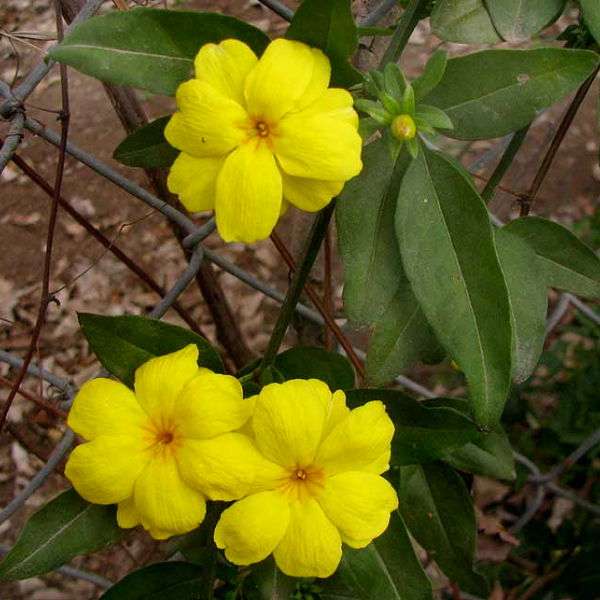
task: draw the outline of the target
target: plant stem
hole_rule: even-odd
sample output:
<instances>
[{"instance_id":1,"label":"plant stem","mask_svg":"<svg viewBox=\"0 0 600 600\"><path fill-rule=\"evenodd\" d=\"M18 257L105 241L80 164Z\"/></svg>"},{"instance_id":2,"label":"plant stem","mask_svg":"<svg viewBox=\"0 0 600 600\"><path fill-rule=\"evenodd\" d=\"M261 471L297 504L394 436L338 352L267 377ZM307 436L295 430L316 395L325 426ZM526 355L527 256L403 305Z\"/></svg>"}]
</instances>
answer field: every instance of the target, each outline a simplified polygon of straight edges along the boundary
<instances>
[{"instance_id":1,"label":"plant stem","mask_svg":"<svg viewBox=\"0 0 600 600\"><path fill-rule=\"evenodd\" d=\"M499 162L482 191L481 196L487 204L491 201L498 186L508 170L523 143L531 125L531 123L514 133Z\"/></svg>"},{"instance_id":2,"label":"plant stem","mask_svg":"<svg viewBox=\"0 0 600 600\"><path fill-rule=\"evenodd\" d=\"M422 10L426 5L429 0L412 0L410 4L403 13L400 21L389 43L379 64L379 69L382 70L388 62L397 62L419 20Z\"/></svg>"},{"instance_id":3,"label":"plant stem","mask_svg":"<svg viewBox=\"0 0 600 600\"><path fill-rule=\"evenodd\" d=\"M555 156L580 106L600 69L600 64L585 82L580 87L564 115L560 124L553 138L528 192L521 205L520 216L527 216L535 199L544 179L548 172Z\"/></svg>"},{"instance_id":4,"label":"plant stem","mask_svg":"<svg viewBox=\"0 0 600 600\"><path fill-rule=\"evenodd\" d=\"M314 222L302 255L298 269L295 273L289 287L288 291L269 341L267 349L254 376L260 375L267 367L271 365L278 351L288 327L293 317L296 306L317 256L334 209L333 201L320 212Z\"/></svg>"}]
</instances>

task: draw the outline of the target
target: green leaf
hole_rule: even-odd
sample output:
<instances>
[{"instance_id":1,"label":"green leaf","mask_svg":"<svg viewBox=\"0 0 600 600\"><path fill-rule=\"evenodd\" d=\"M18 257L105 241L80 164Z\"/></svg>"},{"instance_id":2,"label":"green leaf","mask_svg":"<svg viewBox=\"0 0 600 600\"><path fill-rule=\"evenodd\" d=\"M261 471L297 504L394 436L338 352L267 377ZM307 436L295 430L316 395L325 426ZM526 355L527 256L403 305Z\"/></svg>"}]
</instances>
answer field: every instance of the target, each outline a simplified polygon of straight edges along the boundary
<instances>
[{"instance_id":1,"label":"green leaf","mask_svg":"<svg viewBox=\"0 0 600 600\"><path fill-rule=\"evenodd\" d=\"M395 99L400 100L402 97L406 88L406 81L402 72L398 65L394 62L390 62L385 65L384 72L384 80L385 88Z\"/></svg>"},{"instance_id":2,"label":"green leaf","mask_svg":"<svg viewBox=\"0 0 600 600\"><path fill-rule=\"evenodd\" d=\"M164 10L152 8L136 8L129 11L118 11L94 17L78 25L65 38L63 42L49 51L49 56L82 72L113 84L130 86L160 94L173 95L181 82L191 77L194 58L202 45L212 42L216 43L229 38L237 38L249 45L258 54L262 53L270 39L259 29L232 17L214 13Z\"/></svg>"},{"instance_id":3,"label":"green leaf","mask_svg":"<svg viewBox=\"0 0 600 600\"><path fill-rule=\"evenodd\" d=\"M355 598L359 600L433 600L431 585L415 552L403 521L397 510L391 514L390 524L387 531L363 549L344 548L344 554L336 575L333 580L322 581L320 597L324 600L332 600L342 598ZM339 586L336 578L346 585L345 596L336 590ZM328 594L329 590L334 591L334 595Z\"/></svg>"},{"instance_id":4,"label":"green leaf","mask_svg":"<svg viewBox=\"0 0 600 600\"><path fill-rule=\"evenodd\" d=\"M412 83L416 99L419 100L435 89L441 80L445 71L447 63L447 52L438 49L431 57L426 64L421 75L416 79Z\"/></svg>"},{"instance_id":5,"label":"green leaf","mask_svg":"<svg viewBox=\"0 0 600 600\"><path fill-rule=\"evenodd\" d=\"M538 111L552 104L581 85L593 71L600 58L591 51L560 48L540 48L529 50L488 50L450 59L441 82L424 100L428 104L432 104L444 110L452 121L454 128L447 136L463 139L486 139L502 136L520 129L532 121Z\"/></svg>"},{"instance_id":6,"label":"green leaf","mask_svg":"<svg viewBox=\"0 0 600 600\"><path fill-rule=\"evenodd\" d=\"M483 0L437 0L431 14L431 25L433 33L441 39L448 41L479 44L484 43L493 43L502 41L494 27L484 4Z\"/></svg>"},{"instance_id":7,"label":"green leaf","mask_svg":"<svg viewBox=\"0 0 600 600\"><path fill-rule=\"evenodd\" d=\"M473 568L476 545L476 525L473 505L468 491L462 479L451 467L439 462L401 467L399 493L400 511L411 533L422 547L431 555L444 573L452 580L457 582L463 590L487 598L488 586L484 577Z\"/></svg>"},{"instance_id":8,"label":"green leaf","mask_svg":"<svg viewBox=\"0 0 600 600\"><path fill-rule=\"evenodd\" d=\"M395 465L408 465L433 460L444 455L450 450L459 448L479 437L479 431L472 421L454 408L440 407L429 408L413 398L398 391L370 389L346 390L347 406L354 408L373 400L379 400L385 404L387 412L395 426L395 434L392 443L392 452L391 463Z\"/></svg>"},{"instance_id":9,"label":"green leaf","mask_svg":"<svg viewBox=\"0 0 600 600\"><path fill-rule=\"evenodd\" d=\"M117 147L113 153L113 158L121 163L131 167L154 168L166 168L170 167L179 154L179 150L172 147L166 140L163 132L171 116L166 116L155 120L147 125L142 127L124 139Z\"/></svg>"},{"instance_id":10,"label":"green leaf","mask_svg":"<svg viewBox=\"0 0 600 600\"><path fill-rule=\"evenodd\" d=\"M522 239L509 233L506 229L495 230L496 246L508 291L513 337L513 380L518 383L525 381L535 370L542 352L544 343L548 298L546 282L541 270L535 251Z\"/></svg>"},{"instance_id":11,"label":"green leaf","mask_svg":"<svg viewBox=\"0 0 600 600\"><path fill-rule=\"evenodd\" d=\"M208 341L192 331L154 319L132 315L116 316L108 316L85 313L79 313L79 321L83 332L90 346L104 367L128 386L133 387L135 370L142 364L154 357L174 352L191 343L197 344L199 351L199 365L220 373L224 373L224 367L217 352Z\"/></svg>"},{"instance_id":12,"label":"green leaf","mask_svg":"<svg viewBox=\"0 0 600 600\"><path fill-rule=\"evenodd\" d=\"M384 140L380 139L368 145L363 151L363 169L360 175L348 182L337 202L336 213L340 255L344 264L345 280L343 295L346 314L354 324L369 324L379 320L396 294L399 286L398 275L402 269L393 223L397 195L400 183L409 162L407 153L401 154L395 166L390 156L389 150Z\"/></svg>"},{"instance_id":13,"label":"green leaf","mask_svg":"<svg viewBox=\"0 0 600 600\"><path fill-rule=\"evenodd\" d=\"M592 250L567 229L551 221L538 217L527 216L517 219L504 226L503 230L525 240L536 252L548 286L564 289L580 296L595 298L600 296L600 260Z\"/></svg>"},{"instance_id":14,"label":"green leaf","mask_svg":"<svg viewBox=\"0 0 600 600\"><path fill-rule=\"evenodd\" d=\"M519 41L528 39L534 34L549 25L560 16L565 6L566 0L485 0L485 4L495 28L505 41Z\"/></svg>"},{"instance_id":15,"label":"green leaf","mask_svg":"<svg viewBox=\"0 0 600 600\"><path fill-rule=\"evenodd\" d=\"M252 566L252 579L258 589L259 597L265 600L288 600L295 590L297 579L289 576L281 572L277 567L272 557L270 557Z\"/></svg>"},{"instance_id":16,"label":"green leaf","mask_svg":"<svg viewBox=\"0 0 600 600\"><path fill-rule=\"evenodd\" d=\"M445 352L437 340L418 302L402 269L399 269L395 279L398 285L397 293L382 316L377 320L368 349L366 363L366 370L369 381L374 385L382 385L388 382L418 361L433 365L444 359Z\"/></svg>"},{"instance_id":17,"label":"green leaf","mask_svg":"<svg viewBox=\"0 0 600 600\"><path fill-rule=\"evenodd\" d=\"M198 600L198 590L203 571L201 567L187 562L161 562L144 567L129 574L101 596L100 600L170 600L174 598L178 600Z\"/></svg>"},{"instance_id":18,"label":"green leaf","mask_svg":"<svg viewBox=\"0 0 600 600\"><path fill-rule=\"evenodd\" d=\"M296 346L280 354L275 358L274 367L284 376L286 380L300 378L304 379L316 378L327 383L331 390L348 389L354 387L355 379L353 368L345 357L337 353L318 347L312 347Z\"/></svg>"},{"instance_id":19,"label":"green leaf","mask_svg":"<svg viewBox=\"0 0 600 600\"><path fill-rule=\"evenodd\" d=\"M400 190L396 215L396 230L405 271L428 322L452 359L460 365L468 380L472 413L481 426L490 427L499 420L510 382L511 368L511 328L508 295L493 240L493 233L486 207L468 177L446 156L423 148L406 173Z\"/></svg>"},{"instance_id":20,"label":"green leaf","mask_svg":"<svg viewBox=\"0 0 600 600\"><path fill-rule=\"evenodd\" d=\"M452 129L453 125L451 120L445 112L438 108L433 106L423 104L419 104L416 109L415 122L418 128L423 128L424 125L438 129Z\"/></svg>"},{"instance_id":21,"label":"green leaf","mask_svg":"<svg viewBox=\"0 0 600 600\"><path fill-rule=\"evenodd\" d=\"M53 499L36 512L26 523L17 542L0 565L0 581L9 581L30 578L53 570L63 565L76 556L98 551L120 540L129 532L119 528L116 521L116 507L91 504L82 499L73 489L69 489Z\"/></svg>"},{"instance_id":22,"label":"green leaf","mask_svg":"<svg viewBox=\"0 0 600 600\"><path fill-rule=\"evenodd\" d=\"M349 87L358 83L362 82L362 76L349 61L350 57L355 53L358 45L358 34L356 25L352 15L350 0L304 0L295 13L285 37L288 39L301 41L313 47L319 48L330 58L332 69L331 85L337 87Z\"/></svg>"},{"instance_id":23,"label":"green leaf","mask_svg":"<svg viewBox=\"0 0 600 600\"><path fill-rule=\"evenodd\" d=\"M497 424L490 432L481 434L474 440L461 447L449 450L441 456L441 460L459 470L481 476L509 480L513 480L516 475L511 445L501 425ZM469 411L467 402L461 399L453 398L443 398L424 401L424 405L431 408L451 408L468 417Z\"/></svg>"},{"instance_id":24,"label":"green leaf","mask_svg":"<svg viewBox=\"0 0 600 600\"><path fill-rule=\"evenodd\" d=\"M579 0L579 2L584 22L598 44L600 44L600 3L596 0Z\"/></svg>"}]
</instances>

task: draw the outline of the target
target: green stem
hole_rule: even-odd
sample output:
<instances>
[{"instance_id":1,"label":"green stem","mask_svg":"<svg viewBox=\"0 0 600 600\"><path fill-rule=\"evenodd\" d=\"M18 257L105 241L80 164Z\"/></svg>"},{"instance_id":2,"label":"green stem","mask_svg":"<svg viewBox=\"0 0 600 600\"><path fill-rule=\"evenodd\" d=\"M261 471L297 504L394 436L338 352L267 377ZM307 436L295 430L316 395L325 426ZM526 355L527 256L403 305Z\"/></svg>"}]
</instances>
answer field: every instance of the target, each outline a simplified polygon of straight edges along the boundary
<instances>
[{"instance_id":1,"label":"green stem","mask_svg":"<svg viewBox=\"0 0 600 600\"><path fill-rule=\"evenodd\" d=\"M321 211L316 218L312 227L298 267L293 277L285 299L283 303L276 323L270 338L268 346L261 362L253 376L258 377L267 367L271 365L278 351L288 327L294 315L294 311L323 241L334 207L333 201Z\"/></svg>"},{"instance_id":2,"label":"green stem","mask_svg":"<svg viewBox=\"0 0 600 600\"><path fill-rule=\"evenodd\" d=\"M487 182L481 193L483 200L487 203L493 198L496 188L500 183L522 145L532 123L515 132L510 141L493 173Z\"/></svg>"},{"instance_id":3,"label":"green stem","mask_svg":"<svg viewBox=\"0 0 600 600\"><path fill-rule=\"evenodd\" d=\"M383 69L388 62L397 62L419 20L423 10L429 0L412 0L410 4L403 13L401 19L387 48L386 49L379 65L379 70Z\"/></svg>"}]
</instances>

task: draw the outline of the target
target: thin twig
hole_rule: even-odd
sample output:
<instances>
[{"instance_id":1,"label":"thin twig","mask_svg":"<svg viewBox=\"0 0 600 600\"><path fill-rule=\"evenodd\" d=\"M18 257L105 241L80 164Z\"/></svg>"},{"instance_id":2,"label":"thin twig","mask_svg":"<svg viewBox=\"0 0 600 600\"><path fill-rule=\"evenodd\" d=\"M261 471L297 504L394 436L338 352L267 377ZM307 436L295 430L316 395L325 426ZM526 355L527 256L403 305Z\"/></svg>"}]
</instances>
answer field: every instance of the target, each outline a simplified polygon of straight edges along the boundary
<instances>
[{"instance_id":1,"label":"thin twig","mask_svg":"<svg viewBox=\"0 0 600 600\"><path fill-rule=\"evenodd\" d=\"M334 201L327 205L316 217L305 245L299 267L295 272L271 335L267 348L258 368L256 374L262 373L272 362L278 351L294 313L296 305L305 286L307 280L324 238L334 207Z\"/></svg>"},{"instance_id":2,"label":"thin twig","mask_svg":"<svg viewBox=\"0 0 600 600\"><path fill-rule=\"evenodd\" d=\"M564 115L558 128L543 159L526 196L523 199L521 206L520 216L527 216L542 184L572 122L579 108L596 77L600 69L600 65L594 69L594 71L580 87Z\"/></svg>"},{"instance_id":3,"label":"thin twig","mask_svg":"<svg viewBox=\"0 0 600 600\"><path fill-rule=\"evenodd\" d=\"M18 393L25 398L31 401L51 413L60 418L66 419L67 413L43 400L41 397L31 393L26 390L20 389L19 388ZM14 382L0 376L0 384L11 388L14 386Z\"/></svg>"},{"instance_id":4,"label":"thin twig","mask_svg":"<svg viewBox=\"0 0 600 600\"><path fill-rule=\"evenodd\" d=\"M325 309L329 315L333 315L332 279L332 267L331 263L332 259L332 236L333 234L331 226L329 226L324 241L324 287L323 294L324 298L323 303ZM330 329L325 327L324 336L324 345L329 350L333 350L333 342Z\"/></svg>"},{"instance_id":5,"label":"thin twig","mask_svg":"<svg viewBox=\"0 0 600 600\"><path fill-rule=\"evenodd\" d=\"M324 320L327 327L335 336L344 349L346 354L356 370L363 379L367 379L363 363L357 355L351 343L333 318L331 312L327 310L323 302L314 288L310 283L306 283L305 289L309 297L317 310ZM290 252L277 234L273 233L271 239L277 249L289 267L293 272L297 272L297 265Z\"/></svg>"},{"instance_id":6,"label":"thin twig","mask_svg":"<svg viewBox=\"0 0 600 600\"><path fill-rule=\"evenodd\" d=\"M153 291L163 298L167 291L161 286L141 267L114 243L114 239L110 239L94 226L61 195L58 200L61 208L89 233L136 275ZM19 156L15 154L13 158L16 165L34 182L50 196L53 192L52 188L48 183L39 173L32 168ZM171 306L192 330L206 338L195 320L181 305L179 301L175 301Z\"/></svg>"},{"instance_id":7,"label":"thin twig","mask_svg":"<svg viewBox=\"0 0 600 600\"><path fill-rule=\"evenodd\" d=\"M62 111L61 118L61 140L55 178L53 198L50 209L42 283L42 293L37 317L29 348L25 357L23 366L16 379L13 387L3 406L0 416L0 432L6 419L12 403L27 372L27 368L33 356L45 319L46 310L51 299L49 295L50 275L55 228L57 219L60 195L63 177L70 116L69 111L69 100L67 70L65 65L60 65ZM54 0L57 29L59 41L63 39L63 23L58 0Z\"/></svg>"}]
</instances>

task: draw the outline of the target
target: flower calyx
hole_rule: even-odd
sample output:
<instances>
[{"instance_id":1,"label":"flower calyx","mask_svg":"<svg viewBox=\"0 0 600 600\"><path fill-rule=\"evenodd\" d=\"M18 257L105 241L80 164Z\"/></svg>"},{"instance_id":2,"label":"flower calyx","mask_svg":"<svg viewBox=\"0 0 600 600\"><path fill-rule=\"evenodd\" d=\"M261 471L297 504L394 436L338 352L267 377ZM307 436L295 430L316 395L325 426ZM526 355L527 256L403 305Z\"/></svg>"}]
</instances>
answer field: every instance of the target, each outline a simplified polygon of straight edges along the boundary
<instances>
[{"instance_id":1,"label":"flower calyx","mask_svg":"<svg viewBox=\"0 0 600 600\"><path fill-rule=\"evenodd\" d=\"M396 63L388 63L382 71L371 71L365 75L364 89L367 95L377 99L362 98L355 102L356 108L368 115L360 120L360 133L366 140L379 130L388 142L394 161L405 145L412 158L417 158L419 150L419 132L434 134L437 129L447 130L454 128L450 119L440 108L421 103L421 99L428 95L438 84L445 70L446 60L445 52L435 54L426 66L422 75L411 83L407 81Z\"/></svg>"}]
</instances>

